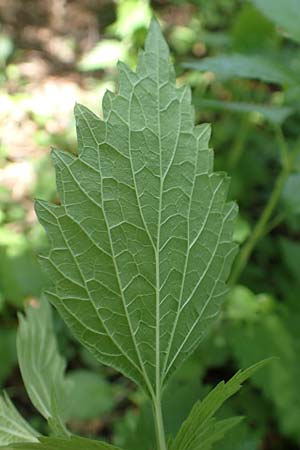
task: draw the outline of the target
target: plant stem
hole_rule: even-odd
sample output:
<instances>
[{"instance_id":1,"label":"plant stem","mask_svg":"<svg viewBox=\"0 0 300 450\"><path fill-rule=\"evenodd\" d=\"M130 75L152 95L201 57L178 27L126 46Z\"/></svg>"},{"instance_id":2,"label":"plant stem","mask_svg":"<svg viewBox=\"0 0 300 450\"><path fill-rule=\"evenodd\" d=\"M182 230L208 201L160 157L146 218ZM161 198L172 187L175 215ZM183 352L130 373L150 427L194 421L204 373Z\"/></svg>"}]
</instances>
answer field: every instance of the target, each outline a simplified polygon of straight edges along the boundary
<instances>
[{"instance_id":1,"label":"plant stem","mask_svg":"<svg viewBox=\"0 0 300 450\"><path fill-rule=\"evenodd\" d=\"M259 240L266 234L266 230L268 229L269 221L276 206L280 198L281 192L286 180L292 169L292 165L295 152L293 152L289 155L286 143L284 137L280 128L276 128L276 133L280 149L282 161L282 168L277 178L271 195L262 213L249 238L242 248L240 253L235 262L229 281L229 285L234 285L237 281L246 266L254 248Z\"/></svg>"},{"instance_id":2,"label":"plant stem","mask_svg":"<svg viewBox=\"0 0 300 450\"><path fill-rule=\"evenodd\" d=\"M164 426L163 419L160 394L159 396L158 394L157 396L153 403L153 408L155 424L157 443L157 450L167 450L167 449Z\"/></svg>"},{"instance_id":3,"label":"plant stem","mask_svg":"<svg viewBox=\"0 0 300 450\"><path fill-rule=\"evenodd\" d=\"M274 209L277 204L284 184L289 173L284 167L275 182L274 188L269 200L262 213L259 220L254 228L252 233L249 238L246 242L241 251L237 259L232 272L230 279L230 284L233 285L236 283L240 275L244 269L254 248L259 240L265 233L265 228L267 225Z\"/></svg>"}]
</instances>

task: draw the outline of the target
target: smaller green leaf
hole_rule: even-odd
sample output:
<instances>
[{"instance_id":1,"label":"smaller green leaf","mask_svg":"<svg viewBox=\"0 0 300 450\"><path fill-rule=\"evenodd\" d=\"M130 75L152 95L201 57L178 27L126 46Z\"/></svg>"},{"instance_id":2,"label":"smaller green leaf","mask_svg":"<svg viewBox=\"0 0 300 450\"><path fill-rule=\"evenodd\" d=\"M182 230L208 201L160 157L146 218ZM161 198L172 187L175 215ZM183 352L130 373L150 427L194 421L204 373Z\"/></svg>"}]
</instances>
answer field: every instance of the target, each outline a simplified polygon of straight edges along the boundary
<instances>
[{"instance_id":1,"label":"smaller green leaf","mask_svg":"<svg viewBox=\"0 0 300 450\"><path fill-rule=\"evenodd\" d=\"M38 434L23 418L19 413L7 395L4 392L4 395L0 397L0 446L3 446L15 443L22 442L37 442L37 438Z\"/></svg>"},{"instance_id":2,"label":"smaller green leaf","mask_svg":"<svg viewBox=\"0 0 300 450\"><path fill-rule=\"evenodd\" d=\"M58 351L56 338L53 329L51 309L48 303L44 299L37 304L29 306L26 311L26 316L19 315L19 327L17 335L17 351L20 368L25 386L29 396L33 404L43 417L48 420L51 418L56 422L60 421L58 416L63 417L63 412L64 408L63 401L67 396L70 386L64 375L65 369L65 361L60 355Z\"/></svg>"},{"instance_id":3,"label":"smaller green leaf","mask_svg":"<svg viewBox=\"0 0 300 450\"><path fill-rule=\"evenodd\" d=\"M265 360L254 365L243 371L238 372L227 382L222 381L206 396L204 400L196 403L193 408L188 417L180 429L170 450L209 450L215 442L223 437L228 430L240 422L241 418L237 417L225 420L217 421L214 417L215 414L227 399L240 390L242 383L250 377L260 368L265 365L268 360Z\"/></svg>"},{"instance_id":4,"label":"smaller green leaf","mask_svg":"<svg viewBox=\"0 0 300 450\"><path fill-rule=\"evenodd\" d=\"M257 79L266 82L282 85L289 85L299 83L299 76L291 70L273 60L268 59L265 57L254 55L232 54L230 55L222 55L204 58L199 61L195 60L184 63L183 66L187 68L202 71L210 71L225 78L234 78L236 77L252 79Z\"/></svg>"},{"instance_id":5,"label":"smaller green leaf","mask_svg":"<svg viewBox=\"0 0 300 450\"><path fill-rule=\"evenodd\" d=\"M232 46L235 51L243 53L251 53L249 52L257 53L259 48L260 53L268 51L274 51L278 46L280 39L273 23L270 21L259 11L254 6L247 2L244 2L238 13L233 16L233 25L231 33L232 39ZM252 32L255 28L255 33Z\"/></svg>"},{"instance_id":6,"label":"smaller green leaf","mask_svg":"<svg viewBox=\"0 0 300 450\"><path fill-rule=\"evenodd\" d=\"M104 442L93 440L88 439L75 436L67 439L53 438L40 438L40 442L34 443L26 443L18 444L3 448L3 450L14 450L12 449L19 450L120 450L120 449Z\"/></svg>"},{"instance_id":7,"label":"smaller green leaf","mask_svg":"<svg viewBox=\"0 0 300 450\"><path fill-rule=\"evenodd\" d=\"M296 41L300 43L300 9L299 0L251 0L254 4L262 13L276 24L283 28L287 36Z\"/></svg>"},{"instance_id":8,"label":"smaller green leaf","mask_svg":"<svg viewBox=\"0 0 300 450\"><path fill-rule=\"evenodd\" d=\"M277 106L240 102L221 101L208 99L201 99L201 108L210 108L216 110L222 110L235 112L240 113L251 113L255 112L260 114L267 120L272 123L279 124L285 121L289 115L293 114L293 108L285 106L281 107Z\"/></svg>"}]
</instances>

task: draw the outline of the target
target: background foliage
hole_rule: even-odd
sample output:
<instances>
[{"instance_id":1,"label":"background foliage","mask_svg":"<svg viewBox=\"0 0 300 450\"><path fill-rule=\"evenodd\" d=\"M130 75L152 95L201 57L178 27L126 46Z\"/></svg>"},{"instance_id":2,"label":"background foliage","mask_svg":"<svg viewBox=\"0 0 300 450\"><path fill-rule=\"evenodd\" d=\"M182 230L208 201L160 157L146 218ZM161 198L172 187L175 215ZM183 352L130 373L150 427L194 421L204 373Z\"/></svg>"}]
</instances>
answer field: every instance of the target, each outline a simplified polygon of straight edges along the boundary
<instances>
[{"instance_id":1,"label":"background foliage","mask_svg":"<svg viewBox=\"0 0 300 450\"><path fill-rule=\"evenodd\" d=\"M222 410L221 416L245 415L248 419L228 434L228 439L215 447L219 450L291 450L300 448L299 330L300 312L299 296L300 288L300 161L299 122L300 78L299 74L300 10L299 1L266 0L196 0L192 1L100 0L54 0L50 2L13 0L0 2L0 115L1 125L0 170L0 386L6 390L27 419L43 433L43 424L29 404L16 363L15 342L18 312L28 303L35 304L47 283L35 256L48 244L33 212L33 196L57 202L54 175L49 158L49 147L54 146L76 153L75 134L72 111L76 100L97 111L105 89L115 89L115 64L120 58L134 67L138 48L143 44L149 21L153 13L160 19L172 52L179 84L192 84L197 123L212 122L217 169L227 170L232 177L231 196L239 202L240 212L235 238L243 247L231 279L232 288L219 322L198 350L175 377L165 393L164 404L166 426L168 433L175 433L197 399L201 398L221 379L228 379L236 370L272 355L280 357L260 373ZM153 450L154 432L149 406L143 396L133 385L111 369L101 366L75 342L58 317L54 313L54 324L61 352L67 356L72 403L68 412L68 423L73 431L87 436L100 437L129 450Z\"/></svg>"}]
</instances>

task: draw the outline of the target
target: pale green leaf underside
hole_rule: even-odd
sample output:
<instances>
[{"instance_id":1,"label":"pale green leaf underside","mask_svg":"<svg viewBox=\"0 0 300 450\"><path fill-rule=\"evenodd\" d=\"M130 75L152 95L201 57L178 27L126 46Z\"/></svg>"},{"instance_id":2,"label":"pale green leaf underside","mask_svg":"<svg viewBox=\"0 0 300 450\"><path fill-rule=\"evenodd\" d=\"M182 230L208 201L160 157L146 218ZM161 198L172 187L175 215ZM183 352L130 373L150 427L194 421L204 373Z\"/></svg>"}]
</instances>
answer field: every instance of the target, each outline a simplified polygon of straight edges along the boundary
<instances>
[{"instance_id":1,"label":"pale green leaf underside","mask_svg":"<svg viewBox=\"0 0 300 450\"><path fill-rule=\"evenodd\" d=\"M21 442L37 442L38 433L30 427L30 426L23 418L19 413L9 398L5 393L4 396L0 396L0 447L11 444Z\"/></svg>"},{"instance_id":2,"label":"pale green leaf underside","mask_svg":"<svg viewBox=\"0 0 300 450\"><path fill-rule=\"evenodd\" d=\"M173 68L169 62L169 51L157 23L153 21L147 38L145 51L140 53L136 74L123 64L119 64L119 92L115 95L107 91L103 101L103 121L81 105L76 107L79 157L63 152L53 152L61 207L38 201L36 211L51 240L51 251L41 259L53 282L53 288L46 293L78 338L101 361L118 369L137 382L151 395L159 391L173 371L180 365L199 343L208 324L217 314L226 289L225 283L235 252L232 236L233 222L237 210L234 203L225 203L229 180L224 174L212 172L213 155L208 146L210 131L207 125L195 127L190 91L187 87L176 88Z\"/></svg>"},{"instance_id":3,"label":"pale green leaf underside","mask_svg":"<svg viewBox=\"0 0 300 450\"><path fill-rule=\"evenodd\" d=\"M61 413L63 408L62 402L68 393L68 383L64 376L65 366L65 361L60 355L58 351L56 339L53 328L51 311L50 306L46 301L42 300L34 306L29 306L26 311L26 316L19 314L19 326L17 336L17 344L18 360L24 383L28 394L34 406L47 420L56 416L58 407Z\"/></svg>"},{"instance_id":4,"label":"pale green leaf underside","mask_svg":"<svg viewBox=\"0 0 300 450\"><path fill-rule=\"evenodd\" d=\"M74 450L121 450L116 447L103 442L88 439L74 436L68 439L46 438L40 438L40 442L29 444L24 443L10 446L4 449L11 450Z\"/></svg>"}]
</instances>

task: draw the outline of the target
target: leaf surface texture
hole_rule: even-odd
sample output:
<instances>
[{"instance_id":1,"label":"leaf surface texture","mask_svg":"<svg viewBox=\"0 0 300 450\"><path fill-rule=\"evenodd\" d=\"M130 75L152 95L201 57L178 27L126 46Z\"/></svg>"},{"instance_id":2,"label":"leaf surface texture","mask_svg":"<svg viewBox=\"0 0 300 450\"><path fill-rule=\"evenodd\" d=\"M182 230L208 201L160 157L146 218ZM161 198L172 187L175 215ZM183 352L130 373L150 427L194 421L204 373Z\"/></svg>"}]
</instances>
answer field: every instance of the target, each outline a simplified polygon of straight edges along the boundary
<instances>
[{"instance_id":1,"label":"leaf surface texture","mask_svg":"<svg viewBox=\"0 0 300 450\"><path fill-rule=\"evenodd\" d=\"M5 393L4 396L0 396L0 447L14 443L23 442L37 442L38 433L34 430L31 427L23 418L19 413L9 398Z\"/></svg>"},{"instance_id":2,"label":"leaf surface texture","mask_svg":"<svg viewBox=\"0 0 300 450\"><path fill-rule=\"evenodd\" d=\"M58 415L63 415L63 399L67 398L70 386L64 375L66 363L59 353L55 334L53 329L52 316L50 306L44 299L32 306L28 306L25 316L19 314L19 326L17 336L17 350L20 369L25 386L32 403L42 416L46 419L54 418Z\"/></svg>"},{"instance_id":3,"label":"leaf surface texture","mask_svg":"<svg viewBox=\"0 0 300 450\"><path fill-rule=\"evenodd\" d=\"M152 397L160 391L173 371L185 360L200 342L207 326L217 315L226 290L225 284L235 252L232 236L233 222L236 215L236 205L226 201L229 179L222 173L213 173L213 156L208 147L210 129L208 125L195 126L190 90L185 87L176 88L174 70L169 61L169 51L156 21L152 21L144 52L140 53L136 72L131 71L126 65L119 63L119 89L117 95L107 92L103 101L103 121L85 107L77 105L75 112L78 138L78 157L57 150L53 154L61 206L37 201L36 211L50 238L52 250L41 258L54 284L46 295L57 308L80 341L102 362L119 370L137 382Z\"/></svg>"}]
</instances>

